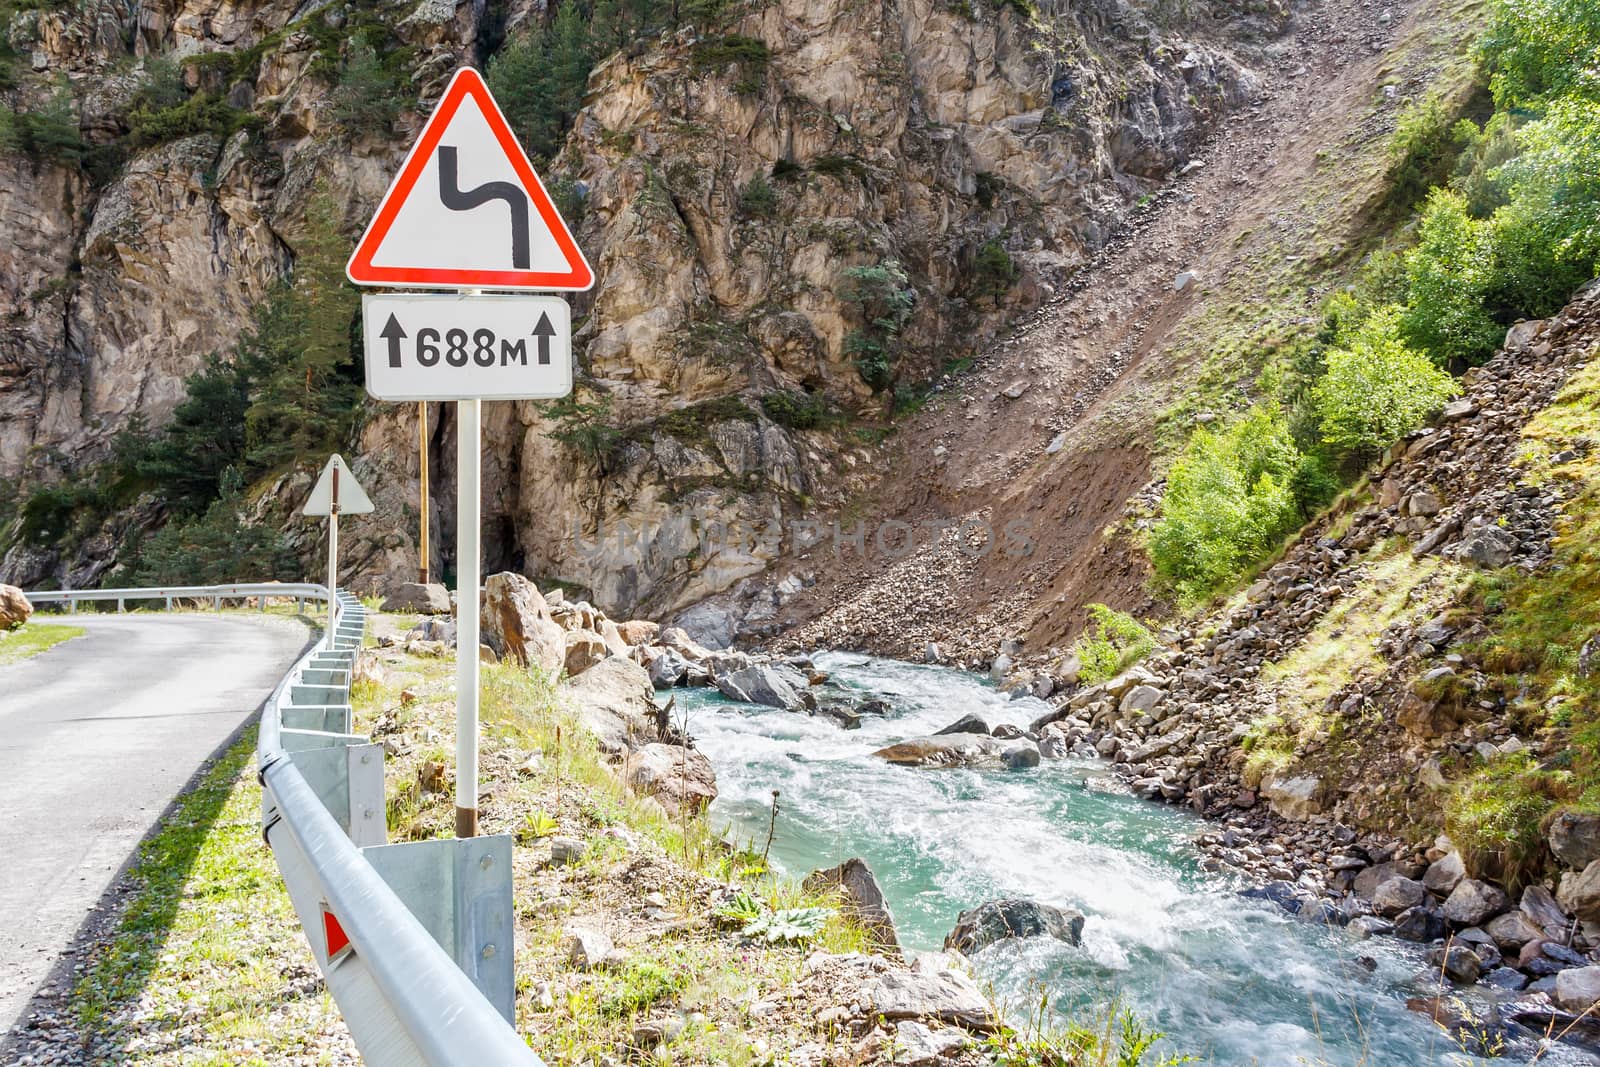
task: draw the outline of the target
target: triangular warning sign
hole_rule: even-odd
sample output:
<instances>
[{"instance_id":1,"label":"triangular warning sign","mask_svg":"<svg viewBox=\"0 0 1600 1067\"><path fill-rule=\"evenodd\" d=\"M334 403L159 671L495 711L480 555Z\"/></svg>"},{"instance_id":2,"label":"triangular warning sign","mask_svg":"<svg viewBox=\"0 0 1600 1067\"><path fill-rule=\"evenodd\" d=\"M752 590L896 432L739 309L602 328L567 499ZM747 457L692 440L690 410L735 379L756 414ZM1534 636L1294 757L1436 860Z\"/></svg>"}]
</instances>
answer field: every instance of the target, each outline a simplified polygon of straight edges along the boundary
<instances>
[{"instance_id":1,"label":"triangular warning sign","mask_svg":"<svg viewBox=\"0 0 1600 1067\"><path fill-rule=\"evenodd\" d=\"M399 287L588 290L594 275L478 71L464 66L456 73L390 187L346 267L348 276L355 284Z\"/></svg>"},{"instance_id":2,"label":"triangular warning sign","mask_svg":"<svg viewBox=\"0 0 1600 1067\"><path fill-rule=\"evenodd\" d=\"M305 516L326 516L332 513L333 505L337 504L339 514L369 514L375 509L369 496L360 485L340 455L334 454L328 462L313 489L303 510Z\"/></svg>"}]
</instances>

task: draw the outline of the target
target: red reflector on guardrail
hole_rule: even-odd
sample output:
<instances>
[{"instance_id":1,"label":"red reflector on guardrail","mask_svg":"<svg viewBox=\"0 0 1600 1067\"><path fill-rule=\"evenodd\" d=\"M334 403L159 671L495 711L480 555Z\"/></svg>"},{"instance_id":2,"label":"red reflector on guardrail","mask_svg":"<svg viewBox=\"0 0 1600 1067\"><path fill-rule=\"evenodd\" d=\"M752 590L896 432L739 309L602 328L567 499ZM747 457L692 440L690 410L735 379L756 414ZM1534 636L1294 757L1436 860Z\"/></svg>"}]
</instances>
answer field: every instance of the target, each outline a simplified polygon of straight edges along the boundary
<instances>
[{"instance_id":1,"label":"red reflector on guardrail","mask_svg":"<svg viewBox=\"0 0 1600 1067\"><path fill-rule=\"evenodd\" d=\"M322 911L327 961L331 964L353 950L348 936L335 916L324 905Z\"/></svg>"}]
</instances>

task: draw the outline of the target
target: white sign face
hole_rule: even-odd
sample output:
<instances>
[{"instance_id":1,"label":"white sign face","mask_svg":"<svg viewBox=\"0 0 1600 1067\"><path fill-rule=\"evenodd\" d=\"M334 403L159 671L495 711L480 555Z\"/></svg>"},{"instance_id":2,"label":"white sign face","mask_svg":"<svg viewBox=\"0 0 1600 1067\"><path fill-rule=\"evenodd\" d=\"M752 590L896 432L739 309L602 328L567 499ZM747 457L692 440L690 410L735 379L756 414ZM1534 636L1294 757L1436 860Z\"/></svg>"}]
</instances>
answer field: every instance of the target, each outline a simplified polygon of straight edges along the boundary
<instances>
[{"instance_id":1,"label":"white sign face","mask_svg":"<svg viewBox=\"0 0 1600 1067\"><path fill-rule=\"evenodd\" d=\"M398 401L481 399L550 399L568 395L572 390L571 308L561 297L500 294L475 296L386 294L364 296L362 312L367 392L377 400Z\"/></svg>"},{"instance_id":2,"label":"white sign face","mask_svg":"<svg viewBox=\"0 0 1600 1067\"><path fill-rule=\"evenodd\" d=\"M374 505L341 456L336 454L330 458L312 491L302 512L308 516L326 516L332 513L332 505L337 502L339 514L366 514L374 511Z\"/></svg>"},{"instance_id":3,"label":"white sign face","mask_svg":"<svg viewBox=\"0 0 1600 1067\"><path fill-rule=\"evenodd\" d=\"M350 260L346 274L361 285L422 288L585 290L594 283L591 269L478 72L463 67L456 74L396 176Z\"/></svg>"}]
</instances>

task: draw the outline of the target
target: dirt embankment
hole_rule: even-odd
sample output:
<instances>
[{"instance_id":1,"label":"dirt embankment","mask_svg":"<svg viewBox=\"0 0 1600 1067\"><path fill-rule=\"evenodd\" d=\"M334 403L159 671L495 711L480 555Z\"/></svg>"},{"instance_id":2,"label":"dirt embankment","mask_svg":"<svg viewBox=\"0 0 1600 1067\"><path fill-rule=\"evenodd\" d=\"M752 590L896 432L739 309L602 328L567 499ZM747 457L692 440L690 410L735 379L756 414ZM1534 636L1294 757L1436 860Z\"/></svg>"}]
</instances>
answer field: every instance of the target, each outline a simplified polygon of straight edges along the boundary
<instances>
[{"instance_id":1,"label":"dirt embankment","mask_svg":"<svg viewBox=\"0 0 1600 1067\"><path fill-rule=\"evenodd\" d=\"M1072 637L1091 601L1148 614L1163 610L1148 592L1147 564L1134 536L1143 504L1154 499L1158 441L1242 405L1255 369L1243 347L1302 328L1361 248L1385 186L1387 136L1398 110L1433 86L1442 71L1457 78L1466 34L1438 32L1464 16L1432 1L1394 6L1376 20L1371 7L1349 0L1331 0L1302 8L1286 36L1265 52L1263 96L1204 147L1075 281L1010 338L982 356L971 374L939 383L927 404L886 443L875 473L856 491L846 528L860 515L873 532L887 519L916 526L918 550L902 558L878 550L869 535L865 553L821 546L776 568L816 582L790 598L767 629L792 646L856 647L919 658L930 641L960 660L987 659L1005 637L1024 637L1028 652L1041 652ZM967 525L965 551L952 530L933 546L932 522ZM1007 527L1024 532L1028 553L1008 552ZM996 532L991 551L974 549L985 529Z\"/></svg>"}]
</instances>

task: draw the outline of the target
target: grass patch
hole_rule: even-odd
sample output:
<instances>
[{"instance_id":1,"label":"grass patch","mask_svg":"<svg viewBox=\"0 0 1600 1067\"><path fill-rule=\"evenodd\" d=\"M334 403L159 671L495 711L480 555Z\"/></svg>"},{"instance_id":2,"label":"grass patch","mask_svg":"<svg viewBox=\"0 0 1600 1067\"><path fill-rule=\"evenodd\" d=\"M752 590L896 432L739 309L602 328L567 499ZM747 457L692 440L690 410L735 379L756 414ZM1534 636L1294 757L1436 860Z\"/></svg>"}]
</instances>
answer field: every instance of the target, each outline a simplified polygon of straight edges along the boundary
<instances>
[{"instance_id":1,"label":"grass patch","mask_svg":"<svg viewBox=\"0 0 1600 1067\"><path fill-rule=\"evenodd\" d=\"M118 1063L225 1062L225 1053L214 1051L215 1059L190 1059L198 1049L240 1049L244 1040L253 1043L252 1055L227 1062L271 1064L318 1052L329 1036L343 1030L336 1011L320 982L304 982L316 969L270 850L260 841L261 790L252 771L256 736L253 726L211 767L144 844L129 875L136 887L109 940L94 947L72 997L71 1012L82 1029L111 1045L111 1059ZM141 1017L125 1028L131 1008Z\"/></svg>"},{"instance_id":2,"label":"grass patch","mask_svg":"<svg viewBox=\"0 0 1600 1067\"><path fill-rule=\"evenodd\" d=\"M0 633L0 667L27 659L64 642L85 634L86 630L80 626L56 623L30 623L17 630Z\"/></svg>"}]
</instances>

